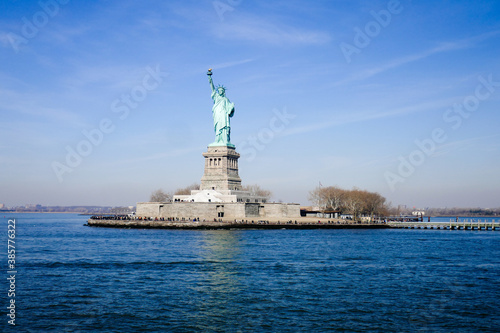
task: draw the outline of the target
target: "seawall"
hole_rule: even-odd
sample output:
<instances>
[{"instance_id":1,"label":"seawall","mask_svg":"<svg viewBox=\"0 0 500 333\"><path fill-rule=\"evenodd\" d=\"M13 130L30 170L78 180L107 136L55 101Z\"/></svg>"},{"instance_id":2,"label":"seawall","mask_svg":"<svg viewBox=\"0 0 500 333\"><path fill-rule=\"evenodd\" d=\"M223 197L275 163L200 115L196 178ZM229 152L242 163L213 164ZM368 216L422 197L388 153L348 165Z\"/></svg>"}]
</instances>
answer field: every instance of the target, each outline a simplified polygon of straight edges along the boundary
<instances>
[{"instance_id":1,"label":"seawall","mask_svg":"<svg viewBox=\"0 0 500 333\"><path fill-rule=\"evenodd\" d=\"M360 223L332 221L306 221L302 220L298 221L251 221L247 220L233 221L174 221L148 220L93 219L89 219L86 225L94 227L144 229L214 229L378 229L391 228L388 225L379 223Z\"/></svg>"}]
</instances>

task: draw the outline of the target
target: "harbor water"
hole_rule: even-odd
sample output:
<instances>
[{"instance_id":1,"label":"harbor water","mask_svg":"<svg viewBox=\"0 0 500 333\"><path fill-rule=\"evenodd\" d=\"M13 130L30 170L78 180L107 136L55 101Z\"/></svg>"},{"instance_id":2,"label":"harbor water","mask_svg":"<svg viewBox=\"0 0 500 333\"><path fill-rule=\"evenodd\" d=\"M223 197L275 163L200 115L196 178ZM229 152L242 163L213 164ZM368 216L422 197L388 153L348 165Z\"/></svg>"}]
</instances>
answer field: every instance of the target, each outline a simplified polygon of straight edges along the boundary
<instances>
[{"instance_id":1,"label":"harbor water","mask_svg":"<svg viewBox=\"0 0 500 333\"><path fill-rule=\"evenodd\" d=\"M3 312L2 331L43 332L140 332L417 332L497 332L500 326L500 231L483 231L385 229L375 230L156 230L96 228L84 226L87 217L74 214L6 214L2 216L3 242L7 249L7 222L15 218L16 230L15 328L8 323L9 288L5 266L3 280L5 284L0 296ZM6 251L2 262L7 263Z\"/></svg>"}]
</instances>

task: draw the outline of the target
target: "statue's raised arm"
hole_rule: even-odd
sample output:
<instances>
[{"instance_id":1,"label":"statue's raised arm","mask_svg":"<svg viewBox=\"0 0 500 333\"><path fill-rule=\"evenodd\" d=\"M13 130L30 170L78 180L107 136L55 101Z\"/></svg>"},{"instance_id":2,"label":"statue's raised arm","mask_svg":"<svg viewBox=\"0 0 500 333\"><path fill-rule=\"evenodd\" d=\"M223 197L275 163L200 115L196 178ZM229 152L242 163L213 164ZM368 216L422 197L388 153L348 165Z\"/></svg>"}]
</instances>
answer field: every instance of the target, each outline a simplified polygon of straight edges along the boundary
<instances>
[{"instance_id":1,"label":"statue's raised arm","mask_svg":"<svg viewBox=\"0 0 500 333\"><path fill-rule=\"evenodd\" d=\"M209 80L209 82L211 87L212 93L215 92L215 87L213 83L212 76L212 68L210 68L207 73Z\"/></svg>"}]
</instances>

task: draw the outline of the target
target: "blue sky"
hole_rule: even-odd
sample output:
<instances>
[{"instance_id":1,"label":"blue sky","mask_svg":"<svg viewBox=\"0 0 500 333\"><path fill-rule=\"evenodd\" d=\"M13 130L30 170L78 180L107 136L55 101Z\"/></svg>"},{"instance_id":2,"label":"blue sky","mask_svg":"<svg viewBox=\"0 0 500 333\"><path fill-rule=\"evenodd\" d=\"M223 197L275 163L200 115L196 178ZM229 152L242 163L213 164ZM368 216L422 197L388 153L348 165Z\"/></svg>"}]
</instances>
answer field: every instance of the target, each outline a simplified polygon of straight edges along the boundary
<instances>
[{"instance_id":1,"label":"blue sky","mask_svg":"<svg viewBox=\"0 0 500 333\"><path fill-rule=\"evenodd\" d=\"M240 175L244 184L258 184L274 193L275 200L308 204L307 193L320 184L377 191L394 204L423 207L479 206L489 208L500 207L500 61L500 3L496 1L266 1L232 0L210 1L138 1L4 0L0 5L0 81L1 143L0 202L9 206L26 204L61 205L130 205L147 200L154 189L174 190L200 180L203 173L203 153L214 138L207 68L213 68L213 82L227 86L227 96L236 105L231 138L240 154Z\"/></svg>"}]
</instances>

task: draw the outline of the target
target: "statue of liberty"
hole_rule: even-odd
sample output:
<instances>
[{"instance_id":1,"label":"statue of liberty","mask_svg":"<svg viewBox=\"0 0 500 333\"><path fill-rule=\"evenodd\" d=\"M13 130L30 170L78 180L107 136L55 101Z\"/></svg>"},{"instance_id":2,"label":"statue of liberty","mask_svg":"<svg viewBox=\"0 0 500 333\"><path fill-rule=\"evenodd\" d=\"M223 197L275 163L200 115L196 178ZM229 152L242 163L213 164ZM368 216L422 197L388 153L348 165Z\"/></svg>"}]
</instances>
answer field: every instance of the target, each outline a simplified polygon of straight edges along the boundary
<instances>
[{"instance_id":1,"label":"statue of liberty","mask_svg":"<svg viewBox=\"0 0 500 333\"><path fill-rule=\"evenodd\" d=\"M231 103L225 95L226 88L220 85L216 88L213 83L212 78L212 69L209 69L207 73L212 92L211 97L214 103L212 110L214 123L215 137L215 141L208 146L225 146L234 147L234 145L230 143L230 119L234 113L234 103Z\"/></svg>"}]
</instances>

